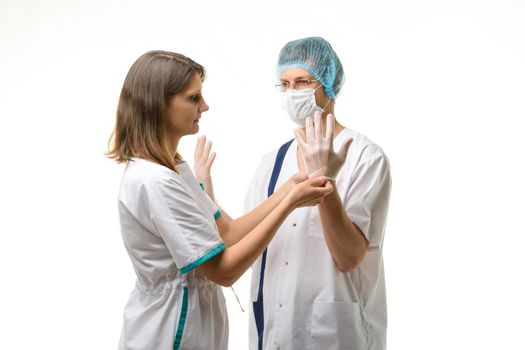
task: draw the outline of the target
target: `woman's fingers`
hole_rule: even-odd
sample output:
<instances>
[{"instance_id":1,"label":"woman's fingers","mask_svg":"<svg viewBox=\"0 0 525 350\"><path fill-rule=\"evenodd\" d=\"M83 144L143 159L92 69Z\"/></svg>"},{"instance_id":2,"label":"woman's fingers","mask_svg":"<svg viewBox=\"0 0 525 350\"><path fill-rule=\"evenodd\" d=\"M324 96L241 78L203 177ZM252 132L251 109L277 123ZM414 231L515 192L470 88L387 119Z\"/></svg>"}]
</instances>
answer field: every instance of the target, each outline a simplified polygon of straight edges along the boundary
<instances>
[{"instance_id":1,"label":"woman's fingers","mask_svg":"<svg viewBox=\"0 0 525 350\"><path fill-rule=\"evenodd\" d=\"M324 186L327 181L326 177L322 176L316 176L318 177L311 178L309 181L310 184L315 187L319 187Z\"/></svg>"},{"instance_id":2,"label":"woman's fingers","mask_svg":"<svg viewBox=\"0 0 525 350\"><path fill-rule=\"evenodd\" d=\"M216 155L214 151L210 156L211 149L213 144L212 141L207 141L204 135L198 138L197 143L195 150L194 157L195 161L200 163L203 162L207 167L211 166Z\"/></svg>"},{"instance_id":3,"label":"woman's fingers","mask_svg":"<svg viewBox=\"0 0 525 350\"><path fill-rule=\"evenodd\" d=\"M318 179L320 186L315 188L319 191L319 195L323 197L333 192L334 188L328 178L324 176L319 176L321 177L315 178L312 180L317 180Z\"/></svg>"},{"instance_id":4,"label":"woman's fingers","mask_svg":"<svg viewBox=\"0 0 525 350\"><path fill-rule=\"evenodd\" d=\"M199 138L198 136L197 143L194 154L194 158L195 160L200 159L201 156L204 149L204 146L206 142L206 136L204 135L200 137Z\"/></svg>"},{"instance_id":5,"label":"woman's fingers","mask_svg":"<svg viewBox=\"0 0 525 350\"><path fill-rule=\"evenodd\" d=\"M199 155L199 151L200 137L198 137L197 140L194 151L194 161L197 161Z\"/></svg>"},{"instance_id":6,"label":"woman's fingers","mask_svg":"<svg viewBox=\"0 0 525 350\"><path fill-rule=\"evenodd\" d=\"M315 195L323 196L323 197L332 192L333 191L333 187L328 179L324 176L319 176L308 180L308 183L311 189L314 191Z\"/></svg>"},{"instance_id":7,"label":"woman's fingers","mask_svg":"<svg viewBox=\"0 0 525 350\"><path fill-rule=\"evenodd\" d=\"M296 183L300 183L307 180L308 178L308 174L304 172L299 172L292 176L293 181Z\"/></svg>"},{"instance_id":8,"label":"woman's fingers","mask_svg":"<svg viewBox=\"0 0 525 350\"><path fill-rule=\"evenodd\" d=\"M206 160L208 159L210 155L210 151L212 146L212 141L207 141L205 145L202 157Z\"/></svg>"},{"instance_id":9,"label":"woman's fingers","mask_svg":"<svg viewBox=\"0 0 525 350\"><path fill-rule=\"evenodd\" d=\"M211 168L216 157L216 153L211 151L212 145L212 141L208 141L204 135L198 138L197 143L195 150L194 157L194 172L197 178L201 181L206 178L210 177Z\"/></svg>"},{"instance_id":10,"label":"woman's fingers","mask_svg":"<svg viewBox=\"0 0 525 350\"><path fill-rule=\"evenodd\" d=\"M210 169L211 168L216 157L216 152L213 152L207 160L206 165L206 167Z\"/></svg>"},{"instance_id":11,"label":"woman's fingers","mask_svg":"<svg viewBox=\"0 0 525 350\"><path fill-rule=\"evenodd\" d=\"M323 198L332 192L334 188L331 184L326 178L322 177L317 177L304 182L305 186L300 191L300 199L296 207L307 206L307 203L317 203L321 202Z\"/></svg>"},{"instance_id":12,"label":"woman's fingers","mask_svg":"<svg viewBox=\"0 0 525 350\"><path fill-rule=\"evenodd\" d=\"M320 176L315 178L309 179L301 183L295 185L293 189L289 194L290 195L295 207L303 206L311 202L320 201L327 195L331 193L334 189L330 182L325 176Z\"/></svg>"}]
</instances>

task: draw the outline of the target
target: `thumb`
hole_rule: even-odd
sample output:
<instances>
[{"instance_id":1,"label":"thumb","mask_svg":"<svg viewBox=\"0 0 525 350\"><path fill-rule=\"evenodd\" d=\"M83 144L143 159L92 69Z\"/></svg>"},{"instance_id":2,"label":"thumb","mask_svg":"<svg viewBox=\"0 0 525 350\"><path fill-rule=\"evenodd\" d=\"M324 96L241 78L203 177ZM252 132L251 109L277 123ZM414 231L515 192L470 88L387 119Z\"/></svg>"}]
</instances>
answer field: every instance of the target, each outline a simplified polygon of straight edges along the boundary
<instances>
[{"instance_id":1,"label":"thumb","mask_svg":"<svg viewBox=\"0 0 525 350\"><path fill-rule=\"evenodd\" d=\"M324 187L324 188L326 192L326 194L329 194L333 192L334 190L334 188L331 182L329 181L327 181L325 186Z\"/></svg>"},{"instance_id":2,"label":"thumb","mask_svg":"<svg viewBox=\"0 0 525 350\"><path fill-rule=\"evenodd\" d=\"M299 183L304 181L308 179L308 174L306 173L299 172L292 176L292 180L296 183Z\"/></svg>"},{"instance_id":3,"label":"thumb","mask_svg":"<svg viewBox=\"0 0 525 350\"><path fill-rule=\"evenodd\" d=\"M347 154L351 145L353 141L353 139L352 138L348 138L343 144L340 149L337 153L341 160L342 158L342 160L346 159Z\"/></svg>"},{"instance_id":4,"label":"thumb","mask_svg":"<svg viewBox=\"0 0 525 350\"><path fill-rule=\"evenodd\" d=\"M325 185L327 181L327 178L324 176L320 176L310 179L310 184L315 187L321 187Z\"/></svg>"}]
</instances>

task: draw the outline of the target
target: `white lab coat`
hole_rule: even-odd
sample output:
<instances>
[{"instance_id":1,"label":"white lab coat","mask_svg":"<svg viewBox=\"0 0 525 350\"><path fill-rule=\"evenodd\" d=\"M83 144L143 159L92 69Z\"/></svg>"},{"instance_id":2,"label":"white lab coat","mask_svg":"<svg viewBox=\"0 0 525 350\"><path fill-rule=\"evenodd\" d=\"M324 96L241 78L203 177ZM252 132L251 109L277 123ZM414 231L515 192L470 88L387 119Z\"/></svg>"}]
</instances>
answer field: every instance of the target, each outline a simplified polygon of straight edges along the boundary
<instances>
[{"instance_id":1,"label":"white lab coat","mask_svg":"<svg viewBox=\"0 0 525 350\"><path fill-rule=\"evenodd\" d=\"M127 164L122 178L119 196L119 208L122 236L137 276L137 282L124 309L124 322L118 350L227 349L228 333L227 311L221 287L195 272L195 268L222 251L224 247L215 223L215 217L221 214L218 209L201 189L191 170L185 162L177 166L180 175L168 168L150 161L135 158Z\"/></svg>"},{"instance_id":2,"label":"white lab coat","mask_svg":"<svg viewBox=\"0 0 525 350\"><path fill-rule=\"evenodd\" d=\"M362 135L349 129L343 129L334 140L334 149L338 151L344 140L350 137L354 139L344 165L336 179L337 189L347 213L353 222L359 227L370 242L370 246L362 263L352 272L342 273L337 268L326 244L317 207L300 208L293 211L283 223L268 248L263 292L264 298L264 326L263 349L299 349L322 350L340 349L361 350L384 350L386 346L386 329L387 321L385 287L382 254L382 246L391 184L389 163L381 148ZM247 193L245 210L251 210L267 198L268 186L277 152L276 150L264 156ZM294 140L286 154L276 188L298 171L297 158L297 144ZM260 257L253 265L251 289L251 301L257 300L261 262ZM257 350L257 333L253 313L253 305L250 303L250 349Z\"/></svg>"}]
</instances>

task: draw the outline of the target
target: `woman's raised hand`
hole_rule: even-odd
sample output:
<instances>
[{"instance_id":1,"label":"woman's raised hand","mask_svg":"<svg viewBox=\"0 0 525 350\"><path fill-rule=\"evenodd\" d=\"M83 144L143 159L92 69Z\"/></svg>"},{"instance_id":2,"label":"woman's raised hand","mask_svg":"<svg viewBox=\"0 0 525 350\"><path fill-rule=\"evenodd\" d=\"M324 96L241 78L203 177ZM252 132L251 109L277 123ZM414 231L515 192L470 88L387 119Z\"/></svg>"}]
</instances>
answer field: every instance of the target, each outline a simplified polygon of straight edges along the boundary
<instances>
[{"instance_id":1,"label":"woman's raised hand","mask_svg":"<svg viewBox=\"0 0 525 350\"><path fill-rule=\"evenodd\" d=\"M211 177L211 168L217 153L214 152L210 154L212 143L211 141L207 141L206 136L202 135L204 136L198 137L196 146L194 154L194 172L196 177L199 181L203 182L204 179Z\"/></svg>"},{"instance_id":2,"label":"woman's raised hand","mask_svg":"<svg viewBox=\"0 0 525 350\"><path fill-rule=\"evenodd\" d=\"M194 154L194 173L197 180L204 185L206 191L209 196L214 199L213 191L213 187L211 177L211 168L216 156L215 152L210 153L211 151L212 143L211 141L207 141L206 136L203 135L197 139L197 142Z\"/></svg>"}]
</instances>

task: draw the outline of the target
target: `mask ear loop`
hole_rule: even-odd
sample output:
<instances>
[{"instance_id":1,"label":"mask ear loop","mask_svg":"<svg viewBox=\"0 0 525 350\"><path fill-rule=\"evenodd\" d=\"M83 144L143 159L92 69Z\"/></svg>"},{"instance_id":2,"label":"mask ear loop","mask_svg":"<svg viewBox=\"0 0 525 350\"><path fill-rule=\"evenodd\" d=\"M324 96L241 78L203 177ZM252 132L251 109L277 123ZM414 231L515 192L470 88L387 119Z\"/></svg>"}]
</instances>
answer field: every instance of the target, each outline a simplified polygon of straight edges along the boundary
<instances>
[{"instance_id":1,"label":"mask ear loop","mask_svg":"<svg viewBox=\"0 0 525 350\"><path fill-rule=\"evenodd\" d=\"M326 108L330 103L331 101L332 103L332 99L330 97L328 101L322 109L323 109L323 113L324 112Z\"/></svg>"},{"instance_id":2,"label":"mask ear loop","mask_svg":"<svg viewBox=\"0 0 525 350\"><path fill-rule=\"evenodd\" d=\"M324 105L326 106L322 107L322 111L324 112L326 108L330 103L332 100L329 96L328 102ZM322 84L320 85L314 89L315 92L318 88L322 87L324 88L324 87Z\"/></svg>"}]
</instances>

